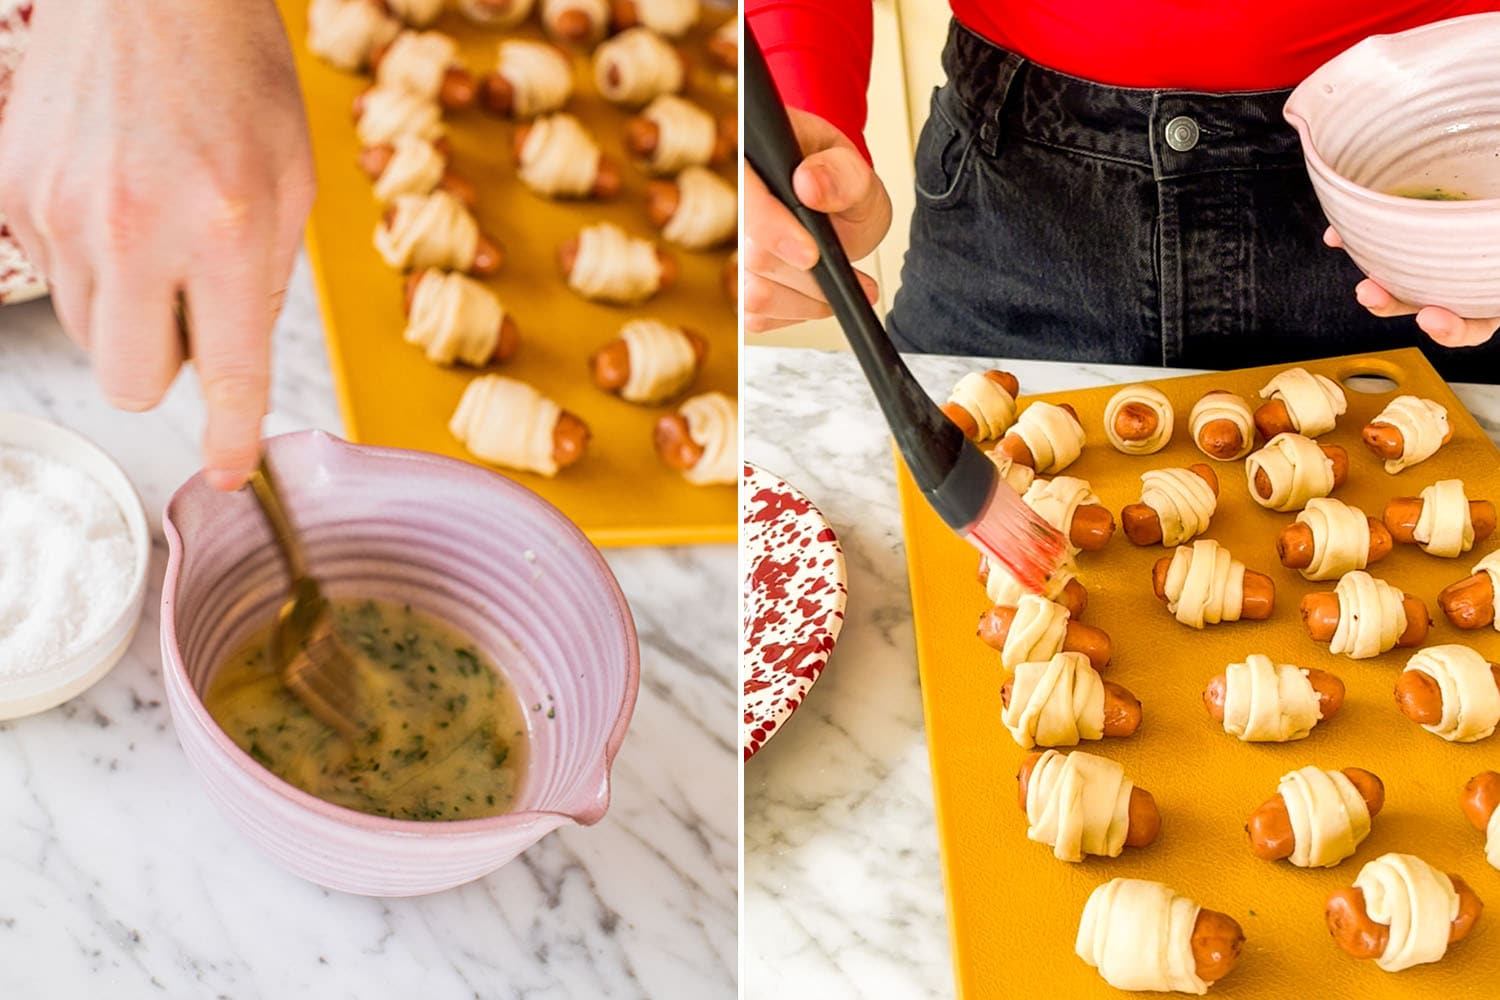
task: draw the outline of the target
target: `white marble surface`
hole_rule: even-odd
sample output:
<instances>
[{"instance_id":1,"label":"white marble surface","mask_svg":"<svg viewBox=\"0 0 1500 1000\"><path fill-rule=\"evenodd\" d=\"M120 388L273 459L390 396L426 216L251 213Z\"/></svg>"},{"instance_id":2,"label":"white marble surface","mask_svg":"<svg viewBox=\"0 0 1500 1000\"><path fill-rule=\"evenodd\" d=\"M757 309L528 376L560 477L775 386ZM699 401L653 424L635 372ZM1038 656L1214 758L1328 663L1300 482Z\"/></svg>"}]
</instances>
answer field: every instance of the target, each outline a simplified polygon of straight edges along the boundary
<instances>
[{"instance_id":1,"label":"white marble surface","mask_svg":"<svg viewBox=\"0 0 1500 1000\"><path fill-rule=\"evenodd\" d=\"M384 901L329 893L275 867L212 808L178 747L162 697L156 613L165 554L158 516L171 492L197 468L201 411L192 377L183 376L161 408L143 416L115 413L100 401L84 356L62 337L46 301L0 309L0 408L41 414L87 434L117 457L144 497L155 532L150 593L139 633L121 665L84 696L42 715L0 724L0 999L59 1000L154 998L528 998L723 998L735 995L737 903L736 696L730 667L736 651L735 554L730 546L610 551L607 556L633 606L642 641L642 684L632 727L615 765L613 802L608 816L594 828L559 831L489 878L431 897ZM277 334L274 409L266 433L339 425L306 266L296 276Z\"/></svg>"},{"instance_id":2,"label":"white marble surface","mask_svg":"<svg viewBox=\"0 0 1500 1000\"><path fill-rule=\"evenodd\" d=\"M743 984L745 1000L784 997L909 999L952 996L953 986L905 563L890 439L854 359L849 354L752 347L743 352L745 456L804 490L828 517L843 544L849 576L848 618L829 664L798 711L745 767ZM1160 376L1160 369L1005 361L996 364L1016 373L1027 393L1120 383ZM908 360L925 389L940 399L964 371L992 365L983 360L920 356ZM1500 387L1456 386L1461 398L1494 439L1500 440Z\"/></svg>"}]
</instances>

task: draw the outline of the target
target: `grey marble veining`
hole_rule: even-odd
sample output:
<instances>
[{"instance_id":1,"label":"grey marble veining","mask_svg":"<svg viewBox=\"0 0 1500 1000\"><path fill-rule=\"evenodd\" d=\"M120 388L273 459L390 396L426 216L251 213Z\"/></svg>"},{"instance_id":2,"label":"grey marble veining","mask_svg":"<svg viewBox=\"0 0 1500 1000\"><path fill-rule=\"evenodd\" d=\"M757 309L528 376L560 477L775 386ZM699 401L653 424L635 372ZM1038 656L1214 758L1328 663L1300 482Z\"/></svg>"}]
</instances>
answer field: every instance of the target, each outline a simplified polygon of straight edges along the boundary
<instances>
[{"instance_id":1,"label":"grey marble veining","mask_svg":"<svg viewBox=\"0 0 1500 1000\"><path fill-rule=\"evenodd\" d=\"M953 985L933 806L890 437L851 354L751 347L744 352L745 458L797 484L821 507L843 543L849 578L848 617L830 662L804 702L779 733L745 765L743 983L746 1000L782 997L909 999L952 996ZM995 363L1016 373L1027 392L1044 392L1161 377L1155 368L1008 361ZM983 359L918 356L907 359L924 387L940 400L963 372L992 364ZM1455 385L1455 391L1491 436L1500 441L1500 387Z\"/></svg>"},{"instance_id":2,"label":"grey marble veining","mask_svg":"<svg viewBox=\"0 0 1500 1000\"><path fill-rule=\"evenodd\" d=\"M85 356L64 339L46 301L0 309L0 409L39 413L84 433L114 455L138 486L154 527L152 582L140 631L121 665L82 697L42 715L0 724L0 997L27 1000L167 998L523 998L537 1000L589 997L712 1000L735 995L737 875L735 554L731 546L608 550L607 557L633 607L642 641L642 682L633 724L615 766L611 811L597 827L558 831L497 873L465 887L425 898L381 901L327 892L280 870L231 827L206 800L178 746L162 696L156 610L165 555L158 517L169 495L197 466L202 411L191 374L184 375L160 407L146 415L117 414L100 400ZM276 335L274 398L267 434L308 427L339 429L315 301L304 263L297 272Z\"/></svg>"}]
</instances>

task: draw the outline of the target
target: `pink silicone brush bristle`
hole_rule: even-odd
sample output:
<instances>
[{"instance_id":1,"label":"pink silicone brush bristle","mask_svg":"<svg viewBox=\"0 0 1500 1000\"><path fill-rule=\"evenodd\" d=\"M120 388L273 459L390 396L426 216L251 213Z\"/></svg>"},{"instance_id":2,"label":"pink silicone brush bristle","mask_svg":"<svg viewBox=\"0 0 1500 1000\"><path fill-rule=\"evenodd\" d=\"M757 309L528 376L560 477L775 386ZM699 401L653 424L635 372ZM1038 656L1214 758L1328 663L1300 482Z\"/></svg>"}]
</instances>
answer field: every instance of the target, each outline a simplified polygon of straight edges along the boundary
<instances>
[{"instance_id":1,"label":"pink silicone brush bristle","mask_svg":"<svg viewBox=\"0 0 1500 1000\"><path fill-rule=\"evenodd\" d=\"M1040 517L1010 488L998 480L982 512L962 535L991 560L1005 567L1018 582L1030 592L1041 592L1064 558L1068 549L1063 535Z\"/></svg>"}]
</instances>

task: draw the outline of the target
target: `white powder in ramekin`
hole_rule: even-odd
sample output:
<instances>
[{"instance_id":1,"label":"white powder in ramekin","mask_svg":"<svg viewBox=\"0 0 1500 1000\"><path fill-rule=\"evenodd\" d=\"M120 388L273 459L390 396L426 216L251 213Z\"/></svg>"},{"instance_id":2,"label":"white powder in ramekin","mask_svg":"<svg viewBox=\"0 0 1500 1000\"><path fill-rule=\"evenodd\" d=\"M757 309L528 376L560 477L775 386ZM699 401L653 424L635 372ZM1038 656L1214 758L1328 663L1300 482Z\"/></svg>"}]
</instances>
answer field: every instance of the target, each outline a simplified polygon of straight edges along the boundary
<instances>
[{"instance_id":1,"label":"white powder in ramekin","mask_svg":"<svg viewBox=\"0 0 1500 1000\"><path fill-rule=\"evenodd\" d=\"M0 445L0 677L15 677L43 670L102 634L119 615L130 596L136 569L134 547L121 509L101 484L76 468L23 447Z\"/></svg>"}]
</instances>

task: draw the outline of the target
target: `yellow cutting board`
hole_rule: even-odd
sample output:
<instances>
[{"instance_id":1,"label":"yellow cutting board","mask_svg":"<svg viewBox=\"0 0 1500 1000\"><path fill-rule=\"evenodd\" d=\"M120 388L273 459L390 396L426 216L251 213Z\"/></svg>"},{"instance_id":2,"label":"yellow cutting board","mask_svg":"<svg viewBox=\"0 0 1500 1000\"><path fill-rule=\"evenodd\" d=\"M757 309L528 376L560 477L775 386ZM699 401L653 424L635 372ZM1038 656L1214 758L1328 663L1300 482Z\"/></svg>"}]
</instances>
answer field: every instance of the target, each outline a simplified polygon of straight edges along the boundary
<instances>
[{"instance_id":1,"label":"yellow cutting board","mask_svg":"<svg viewBox=\"0 0 1500 1000\"><path fill-rule=\"evenodd\" d=\"M1118 760L1135 783L1153 793L1163 816L1162 836L1149 848L1073 865L1056 860L1047 846L1029 841L1014 778L1024 754L1000 723L1000 656L975 638L976 621L989 604L976 578L977 552L942 525L898 461L922 688L957 983L964 998L1121 997L1073 952L1078 921L1089 892L1112 877L1152 878L1239 921L1248 938L1239 964L1210 994L1236 998L1481 998L1500 994L1500 874L1483 859L1483 835L1467 824L1457 805L1462 784L1477 771L1500 767L1500 735L1471 745L1448 744L1401 715L1392 701L1393 684L1410 650L1358 662L1331 654L1303 631L1298 607L1302 594L1334 585L1307 582L1276 559L1275 536L1296 516L1262 510L1248 495L1243 462L1213 463L1222 491L1208 536L1277 583L1276 608L1269 621L1224 624L1197 631L1177 623L1153 594L1149 575L1162 547L1136 548L1119 531L1105 548L1078 560L1090 600L1082 619L1111 633L1115 655L1104 676L1132 690L1144 704L1144 726L1133 738L1086 743L1080 748ZM1352 882L1362 863L1390 850L1414 853L1469 882L1490 907L1473 932L1441 962L1393 975L1343 954L1329 939L1321 910L1329 893ZM1405 391L1446 405L1455 436L1434 458L1392 477L1359 440L1360 430L1397 392L1348 392L1349 410L1320 442L1342 444L1352 458L1349 479L1333 495L1378 518L1390 496L1413 495L1438 478L1463 477L1471 497L1500 500L1498 452L1418 350L1412 349L1307 363L1304 368L1341 380L1356 372L1389 376ZM1355 856L1332 870L1307 870L1255 859L1242 825L1288 770L1307 765L1371 769L1385 781L1387 803ZM1302 741L1284 744L1240 744L1207 716L1199 696L1210 677L1254 652L1341 676L1348 691L1344 708ZM1103 409L1117 386L1035 396L1074 405L1087 431L1087 447L1065 474L1086 478L1113 513L1137 499L1141 472L1208 460L1189 441L1186 415L1205 391L1223 387L1252 399L1281 366L1153 381L1176 408L1176 434L1168 448L1153 456L1127 457L1107 445L1102 428ZM1371 572L1428 601L1435 619L1428 643L1465 642L1500 661L1500 637L1491 629L1466 633L1451 627L1436 608L1436 594L1499 542L1494 536L1458 560L1440 559L1401 545Z\"/></svg>"},{"instance_id":2,"label":"yellow cutting board","mask_svg":"<svg viewBox=\"0 0 1500 1000\"><path fill-rule=\"evenodd\" d=\"M656 236L645 216L643 194L648 177L628 162L622 139L625 113L597 97L588 56L575 53L575 95L568 108L595 134L605 152L623 165L624 189L614 201L551 202L529 192L516 177L511 151L514 125L477 109L447 114L454 169L478 184L480 228L504 245L507 260L498 276L486 280L518 322L523 344L516 358L494 370L529 382L587 421L594 433L584 460L550 480L533 474L498 469L555 503L599 545L728 542L737 537L736 489L732 486L694 487L659 462L651 442L655 420L671 407L635 407L592 386L587 358L634 316L652 316L700 331L711 342L707 367L690 391L737 393L737 333L735 311L720 286L728 249L699 254L671 247L681 267L676 285L640 307L622 308L587 302L566 288L555 259L557 246L593 220L611 220L635 235ZM358 442L426 450L475 461L449 433L446 424L474 370L440 368L426 361L420 349L403 342L402 276L387 267L370 242L381 212L371 192L371 182L356 164L358 148L350 110L353 100L372 80L327 66L305 48L307 0L277 0L291 36L311 127L319 190L307 234L345 433ZM478 76L493 70L500 39L544 37L535 19L513 30L482 28L450 10L433 27L458 38L464 63ZM735 110L734 88L710 68L704 43L710 29L704 26L684 43L692 68L686 95L719 115ZM724 167L723 177L735 182L733 167Z\"/></svg>"}]
</instances>

